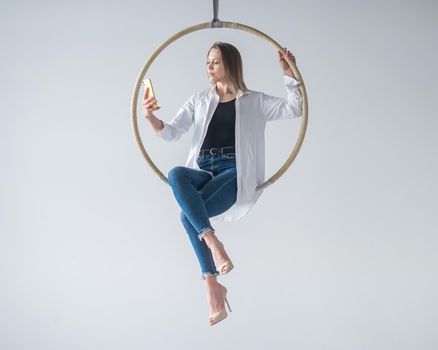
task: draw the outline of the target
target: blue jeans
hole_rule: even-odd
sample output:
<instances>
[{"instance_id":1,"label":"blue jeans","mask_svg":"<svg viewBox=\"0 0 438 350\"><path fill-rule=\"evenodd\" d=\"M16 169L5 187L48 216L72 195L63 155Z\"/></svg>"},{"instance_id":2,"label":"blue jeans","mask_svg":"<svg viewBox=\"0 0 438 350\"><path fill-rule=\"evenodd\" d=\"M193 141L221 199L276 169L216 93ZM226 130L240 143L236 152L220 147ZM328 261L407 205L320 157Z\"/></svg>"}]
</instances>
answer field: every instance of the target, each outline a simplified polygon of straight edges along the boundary
<instances>
[{"instance_id":1,"label":"blue jeans","mask_svg":"<svg viewBox=\"0 0 438 350\"><path fill-rule=\"evenodd\" d=\"M219 275L214 263L211 251L202 238L205 233L209 231L215 231L211 225L209 218L223 213L235 203L237 191L237 181L235 155L234 152L222 155L219 154L202 156L197 158L197 162L200 168L207 171L198 170L182 166L176 166L170 170L168 176L169 184L182 211L180 217L183 225L189 237L199 262L201 269L201 278L204 279L208 276L214 276Z\"/></svg>"}]
</instances>

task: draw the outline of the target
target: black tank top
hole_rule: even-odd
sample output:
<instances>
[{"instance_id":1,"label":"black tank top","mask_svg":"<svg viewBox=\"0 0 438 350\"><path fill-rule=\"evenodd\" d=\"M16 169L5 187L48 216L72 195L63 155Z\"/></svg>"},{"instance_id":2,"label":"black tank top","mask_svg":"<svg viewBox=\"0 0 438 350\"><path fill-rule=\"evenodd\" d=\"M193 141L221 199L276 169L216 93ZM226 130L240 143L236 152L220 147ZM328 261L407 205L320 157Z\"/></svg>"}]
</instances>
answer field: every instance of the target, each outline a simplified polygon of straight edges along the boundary
<instances>
[{"instance_id":1,"label":"black tank top","mask_svg":"<svg viewBox=\"0 0 438 350\"><path fill-rule=\"evenodd\" d=\"M220 102L217 107L208 126L208 130L201 148L202 149L218 148L222 147L235 146L235 99L227 102Z\"/></svg>"}]
</instances>

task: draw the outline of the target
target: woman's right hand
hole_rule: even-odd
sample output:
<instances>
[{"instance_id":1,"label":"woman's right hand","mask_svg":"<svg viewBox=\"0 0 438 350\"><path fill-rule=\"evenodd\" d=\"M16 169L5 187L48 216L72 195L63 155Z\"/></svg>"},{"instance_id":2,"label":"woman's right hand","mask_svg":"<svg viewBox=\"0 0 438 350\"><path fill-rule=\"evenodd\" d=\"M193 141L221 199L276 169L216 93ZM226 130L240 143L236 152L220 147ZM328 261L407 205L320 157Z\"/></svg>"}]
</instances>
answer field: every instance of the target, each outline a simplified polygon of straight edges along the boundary
<instances>
[{"instance_id":1,"label":"woman's right hand","mask_svg":"<svg viewBox=\"0 0 438 350\"><path fill-rule=\"evenodd\" d=\"M152 106L157 105L157 101L155 97L154 96L148 97L148 90L150 89L146 89L146 90L143 101L143 112L146 119L148 119L152 117L154 111L159 109L159 107L157 108L155 108Z\"/></svg>"}]
</instances>

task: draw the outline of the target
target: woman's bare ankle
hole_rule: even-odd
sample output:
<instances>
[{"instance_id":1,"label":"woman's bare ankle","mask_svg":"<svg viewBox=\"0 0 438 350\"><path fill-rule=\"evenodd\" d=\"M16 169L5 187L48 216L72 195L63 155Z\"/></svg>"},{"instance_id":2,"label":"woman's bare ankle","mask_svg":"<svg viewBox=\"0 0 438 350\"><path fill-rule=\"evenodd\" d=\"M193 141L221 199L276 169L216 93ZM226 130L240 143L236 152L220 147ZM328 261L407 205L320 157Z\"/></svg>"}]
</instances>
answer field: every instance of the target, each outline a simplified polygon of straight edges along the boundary
<instances>
[{"instance_id":1,"label":"woman's bare ankle","mask_svg":"<svg viewBox=\"0 0 438 350\"><path fill-rule=\"evenodd\" d=\"M212 245L213 246L219 241L217 237L214 233L213 231L208 231L203 235L203 239L204 239L208 247L211 249Z\"/></svg>"},{"instance_id":2,"label":"woman's bare ankle","mask_svg":"<svg viewBox=\"0 0 438 350\"><path fill-rule=\"evenodd\" d=\"M215 276L206 276L204 282L205 280L205 286L209 289L214 288L220 285L219 284L217 281L217 277Z\"/></svg>"},{"instance_id":3,"label":"woman's bare ankle","mask_svg":"<svg viewBox=\"0 0 438 350\"><path fill-rule=\"evenodd\" d=\"M223 244L217 237L214 233L215 232L207 231L209 232L205 233L203 237L205 241L207 246L211 251L213 255L213 259L216 266L216 268L220 268L221 265L230 259L225 249ZM218 272L222 273L222 271Z\"/></svg>"}]
</instances>

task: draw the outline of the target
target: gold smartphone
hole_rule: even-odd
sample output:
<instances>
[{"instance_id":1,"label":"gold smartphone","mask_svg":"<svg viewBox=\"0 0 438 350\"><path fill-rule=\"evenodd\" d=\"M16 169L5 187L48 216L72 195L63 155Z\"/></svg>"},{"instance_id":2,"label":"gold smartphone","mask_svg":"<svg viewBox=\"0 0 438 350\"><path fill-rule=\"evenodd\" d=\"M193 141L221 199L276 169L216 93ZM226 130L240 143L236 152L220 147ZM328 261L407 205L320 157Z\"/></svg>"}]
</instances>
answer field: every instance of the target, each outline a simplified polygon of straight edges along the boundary
<instances>
[{"instance_id":1,"label":"gold smartphone","mask_svg":"<svg viewBox=\"0 0 438 350\"><path fill-rule=\"evenodd\" d=\"M145 93L145 98L147 98L155 95L153 88L151 79L145 79L142 81ZM156 102L153 106L153 109L156 110L160 109L160 105L159 107Z\"/></svg>"}]
</instances>

